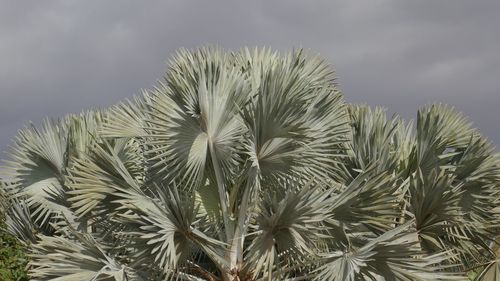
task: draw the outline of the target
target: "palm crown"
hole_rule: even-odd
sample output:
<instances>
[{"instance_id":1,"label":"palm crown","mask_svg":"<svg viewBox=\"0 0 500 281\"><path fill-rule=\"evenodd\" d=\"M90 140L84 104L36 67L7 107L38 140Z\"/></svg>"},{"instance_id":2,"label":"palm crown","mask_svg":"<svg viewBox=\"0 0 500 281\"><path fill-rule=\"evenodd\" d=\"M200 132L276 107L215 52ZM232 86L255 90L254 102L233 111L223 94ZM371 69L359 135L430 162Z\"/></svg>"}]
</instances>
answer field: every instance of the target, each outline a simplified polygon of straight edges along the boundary
<instances>
[{"instance_id":1,"label":"palm crown","mask_svg":"<svg viewBox=\"0 0 500 281\"><path fill-rule=\"evenodd\" d=\"M31 253L30 275L33 280L412 280L462 280L469 269L483 269L477 278L499 278L500 269L493 245L499 233L500 163L492 145L478 134L462 115L443 105L426 106L419 111L415 126L396 117L388 118L385 110L345 104L337 87L333 71L323 60L299 50L282 55L264 48L228 53L216 48L204 48L191 52L182 49L171 63L164 81L135 99L104 110L95 110L54 121L46 121L41 129L29 128L21 130L6 161L3 192L8 229L28 245Z\"/></svg>"}]
</instances>

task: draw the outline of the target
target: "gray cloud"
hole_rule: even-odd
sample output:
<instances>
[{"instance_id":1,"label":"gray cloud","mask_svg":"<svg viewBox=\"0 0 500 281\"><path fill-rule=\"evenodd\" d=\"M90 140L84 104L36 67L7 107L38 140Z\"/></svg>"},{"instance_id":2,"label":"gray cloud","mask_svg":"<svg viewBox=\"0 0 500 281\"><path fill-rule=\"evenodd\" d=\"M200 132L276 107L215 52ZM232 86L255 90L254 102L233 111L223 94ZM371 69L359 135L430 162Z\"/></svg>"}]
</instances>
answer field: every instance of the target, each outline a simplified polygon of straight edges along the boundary
<instances>
[{"instance_id":1,"label":"gray cloud","mask_svg":"<svg viewBox=\"0 0 500 281\"><path fill-rule=\"evenodd\" d=\"M500 106L500 54L497 49L500 44L498 33L500 1L400 1L392 0L370 1L201 1L0 1L0 149L4 151L17 130L31 120L38 124L44 117L56 117L94 107L105 107L138 93L141 88L150 88L162 75L166 68L168 58L180 47L194 48L206 44L216 44L229 49L238 49L244 46L268 46L278 49L301 47L320 53L332 63L337 71L340 85L348 101L385 106L407 118L413 118L418 107L433 102L442 102L453 105L467 114L477 127L496 144L500 144L499 115L497 111Z\"/></svg>"}]
</instances>

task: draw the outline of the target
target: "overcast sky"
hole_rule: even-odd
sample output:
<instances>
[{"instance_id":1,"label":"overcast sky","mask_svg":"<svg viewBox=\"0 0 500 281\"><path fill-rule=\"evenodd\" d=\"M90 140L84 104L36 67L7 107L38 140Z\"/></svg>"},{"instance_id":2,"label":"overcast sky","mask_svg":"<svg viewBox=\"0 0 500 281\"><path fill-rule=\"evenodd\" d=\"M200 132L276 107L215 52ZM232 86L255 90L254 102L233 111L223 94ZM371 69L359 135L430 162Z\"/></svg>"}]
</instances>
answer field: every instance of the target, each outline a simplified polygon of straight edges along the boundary
<instances>
[{"instance_id":1,"label":"overcast sky","mask_svg":"<svg viewBox=\"0 0 500 281\"><path fill-rule=\"evenodd\" d=\"M399 1L331 1L138 1L14 1L0 0L0 150L5 151L16 131L30 121L38 123L45 117L57 117L95 107L105 107L152 87L165 71L167 61L179 47L193 48L209 43L236 50L244 46L268 46L280 50L301 47L320 53L335 67L340 85L347 101L384 106L406 118L414 118L418 107L434 102L447 103L466 113L478 128L498 146L500 139L500 1Z\"/></svg>"}]
</instances>

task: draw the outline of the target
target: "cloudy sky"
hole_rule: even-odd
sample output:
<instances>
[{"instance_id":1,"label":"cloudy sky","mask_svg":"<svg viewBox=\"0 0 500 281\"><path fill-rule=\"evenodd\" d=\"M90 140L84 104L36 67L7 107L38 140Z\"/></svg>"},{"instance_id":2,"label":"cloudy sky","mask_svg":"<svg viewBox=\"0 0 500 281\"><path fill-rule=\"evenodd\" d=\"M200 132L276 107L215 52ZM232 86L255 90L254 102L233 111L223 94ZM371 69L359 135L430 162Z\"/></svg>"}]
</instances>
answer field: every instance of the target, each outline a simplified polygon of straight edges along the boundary
<instances>
[{"instance_id":1,"label":"cloudy sky","mask_svg":"<svg viewBox=\"0 0 500 281\"><path fill-rule=\"evenodd\" d=\"M94 107L106 107L151 87L163 75L168 58L180 47L194 48L206 44L213 44L235 50L245 46L269 46L279 50L302 47L322 54L336 69L340 85L348 101L383 106L407 118L415 118L417 107L434 102L448 103L466 113L478 128L498 146L500 141L500 1L397 1L346 1L205 1L117 1L14 1L0 0L0 150L5 151L16 131L30 121L38 123L45 117L58 117Z\"/></svg>"}]
</instances>

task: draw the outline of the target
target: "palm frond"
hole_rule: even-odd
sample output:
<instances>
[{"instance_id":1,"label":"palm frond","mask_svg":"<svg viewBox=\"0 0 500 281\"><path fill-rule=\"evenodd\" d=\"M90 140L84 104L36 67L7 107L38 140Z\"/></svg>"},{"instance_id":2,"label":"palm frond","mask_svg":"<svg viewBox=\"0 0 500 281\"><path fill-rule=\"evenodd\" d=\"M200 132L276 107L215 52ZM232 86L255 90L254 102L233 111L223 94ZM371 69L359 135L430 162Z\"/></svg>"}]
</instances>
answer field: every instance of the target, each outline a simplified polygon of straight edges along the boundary
<instances>
[{"instance_id":1,"label":"palm frond","mask_svg":"<svg viewBox=\"0 0 500 281\"><path fill-rule=\"evenodd\" d=\"M346 252L333 252L324 256L325 263L316 270L315 280L333 281L338 280L346 281L353 280L376 280L383 278L382 280L405 280L409 281L420 280L463 280L464 277L457 274L450 274L440 271L447 268L438 265L447 258L447 254L440 254L428 256L423 256L418 245L418 235L409 229L411 223L408 223L387 232L358 248L350 249Z\"/></svg>"},{"instance_id":2,"label":"palm frond","mask_svg":"<svg viewBox=\"0 0 500 281\"><path fill-rule=\"evenodd\" d=\"M245 121L250 131L250 138L255 150L261 172L264 177L277 177L305 174L321 178L332 173L332 163L338 160L339 156L344 154L341 144L347 140L346 135L349 129L345 107L339 91L333 83L334 77L333 73L324 61L316 57L306 55L300 51L291 53L283 60L275 60L275 54L264 52L252 52L247 51L242 54L241 64L246 73L258 76L257 80L252 81L252 92L254 96L243 112Z\"/></svg>"},{"instance_id":3,"label":"palm frond","mask_svg":"<svg viewBox=\"0 0 500 281\"><path fill-rule=\"evenodd\" d=\"M347 187L337 186L337 193L332 198L331 213L334 220L344 223L351 224L362 224L369 229L373 231L385 231L391 229L398 223L398 219L401 213L399 204L402 195L400 190L403 189L406 183L398 183L397 178L386 172L375 174L376 165L372 165L367 167L366 171L358 175Z\"/></svg>"},{"instance_id":4,"label":"palm frond","mask_svg":"<svg viewBox=\"0 0 500 281\"><path fill-rule=\"evenodd\" d=\"M74 160L78 159L86 155L91 147L97 142L99 142L101 136L99 132L103 122L103 116L101 112L96 110L92 110L76 115L70 115L65 118L68 124L68 132L66 152L66 164L67 168L72 166Z\"/></svg>"},{"instance_id":5,"label":"palm frond","mask_svg":"<svg viewBox=\"0 0 500 281\"><path fill-rule=\"evenodd\" d=\"M193 53L181 51L175 60L166 78L167 84L161 83L151 94L147 123L147 144L152 146L149 159L152 163L152 167L166 182L173 181L184 182L186 186L195 186L200 184L209 158L218 163L226 174L234 174L233 167L240 161L237 153L241 138L246 129L238 116L238 111L248 98L248 88L236 69L230 63L227 56L219 50L206 48Z\"/></svg>"},{"instance_id":6,"label":"palm frond","mask_svg":"<svg viewBox=\"0 0 500 281\"><path fill-rule=\"evenodd\" d=\"M102 126L100 128L99 132L102 137L109 138L144 138L147 134L146 129L146 116L148 109L147 105L149 99L149 95L147 91L143 91L142 97L135 97L134 99L125 101L108 109L104 115Z\"/></svg>"},{"instance_id":7,"label":"palm frond","mask_svg":"<svg viewBox=\"0 0 500 281\"><path fill-rule=\"evenodd\" d=\"M472 138L466 148L461 153L450 160L450 164L456 167L452 173L455 175L455 181L461 183L464 190L460 204L469 221L473 224L475 229L482 228L489 228L500 222L494 218L493 210L498 205L490 198L500 198L500 192L497 187L500 183L500 160L499 155L495 155L492 145L481 137L477 136Z\"/></svg>"},{"instance_id":8,"label":"palm frond","mask_svg":"<svg viewBox=\"0 0 500 281\"><path fill-rule=\"evenodd\" d=\"M47 228L54 218L62 213L70 214L66 200L65 187L65 177L67 160L68 134L69 119L64 119L58 122L45 121L42 131L34 127L21 130L10 152L10 159L6 162L5 175L12 183L11 187L16 191L15 197L26 203L32 211L30 212L34 222L41 228Z\"/></svg>"},{"instance_id":9,"label":"palm frond","mask_svg":"<svg viewBox=\"0 0 500 281\"><path fill-rule=\"evenodd\" d=\"M76 161L69 177L70 181L67 185L72 189L66 193L71 196L68 200L77 216L82 217L91 211L102 212L114 211L114 208L119 206L112 202L119 197L114 194L118 191L125 193L129 192L142 193L141 184L130 171L120 155L120 150L116 150L114 146L108 142L104 142L102 146L95 146L90 154L83 158ZM102 201L104 203L99 206Z\"/></svg>"},{"instance_id":10,"label":"palm frond","mask_svg":"<svg viewBox=\"0 0 500 281\"><path fill-rule=\"evenodd\" d=\"M464 149L477 132L472 127L470 122L463 115L456 111L451 107L439 104L426 107L419 110L417 115L416 136L416 144L414 154L414 160L410 160L414 163L414 170L421 169L425 174L431 170L446 164L449 159L457 154L457 150Z\"/></svg>"},{"instance_id":11,"label":"palm frond","mask_svg":"<svg viewBox=\"0 0 500 281\"><path fill-rule=\"evenodd\" d=\"M50 234L54 231L47 226L44 228L37 225L32 221L31 214L26 202L19 200L11 199L8 206L5 210L5 219L6 231L18 238L18 240L25 244L34 243L37 239L36 235L38 232L48 234Z\"/></svg>"},{"instance_id":12,"label":"palm frond","mask_svg":"<svg viewBox=\"0 0 500 281\"><path fill-rule=\"evenodd\" d=\"M33 250L29 264L31 280L90 280L106 280L111 278L118 281L132 280L136 281L145 280L133 269L120 262L113 257L107 254L97 241L87 234L82 234L72 231L71 238L59 236L40 236L38 242L32 245Z\"/></svg>"},{"instance_id":13,"label":"palm frond","mask_svg":"<svg viewBox=\"0 0 500 281\"><path fill-rule=\"evenodd\" d=\"M348 147L348 155L341 164L347 169L348 173L341 177L348 183L354 179L358 174L367 170L370 165L376 164L376 168L373 172L380 173L384 171L390 173L399 173L406 168L405 161L402 154L410 150L409 144L411 137L407 131L407 127L399 117L394 117L388 121L386 110L378 107L373 110L367 106L348 106L350 115L352 132L352 140L347 143Z\"/></svg>"},{"instance_id":14,"label":"palm frond","mask_svg":"<svg viewBox=\"0 0 500 281\"><path fill-rule=\"evenodd\" d=\"M445 250L449 250L452 243L446 239L449 234L453 235L453 230L464 230L463 218L463 214L459 205L462 191L460 185L453 184L453 178L447 175L442 172L438 173L434 171L429 174L425 175L421 172L410 180L409 192L410 196L408 210L415 219L417 229L423 249L430 253L439 252ZM453 236L460 239L460 231Z\"/></svg>"},{"instance_id":15,"label":"palm frond","mask_svg":"<svg viewBox=\"0 0 500 281\"><path fill-rule=\"evenodd\" d=\"M175 272L182 269L197 250L203 251L221 270L228 266L223 258L225 244L208 236L196 228L196 211L193 198L182 198L174 188L172 192L158 186L155 190L156 198L152 199L135 196L123 201L124 206L131 211L120 215L119 219L122 223L134 226L135 230L131 234L138 252L134 254L137 263L146 264L153 262L159 264L165 273Z\"/></svg>"},{"instance_id":16,"label":"palm frond","mask_svg":"<svg viewBox=\"0 0 500 281\"><path fill-rule=\"evenodd\" d=\"M280 268L287 266L297 266L308 256L314 255L317 251L317 243L324 228L322 224L329 207L329 194L311 186L307 186L297 192L291 191L284 195L278 194L269 195L261 204L259 216L255 218L256 222L256 232L246 254L247 266L246 271L254 275L254 277L280 275ZM291 186L288 190L295 190Z\"/></svg>"}]
</instances>

